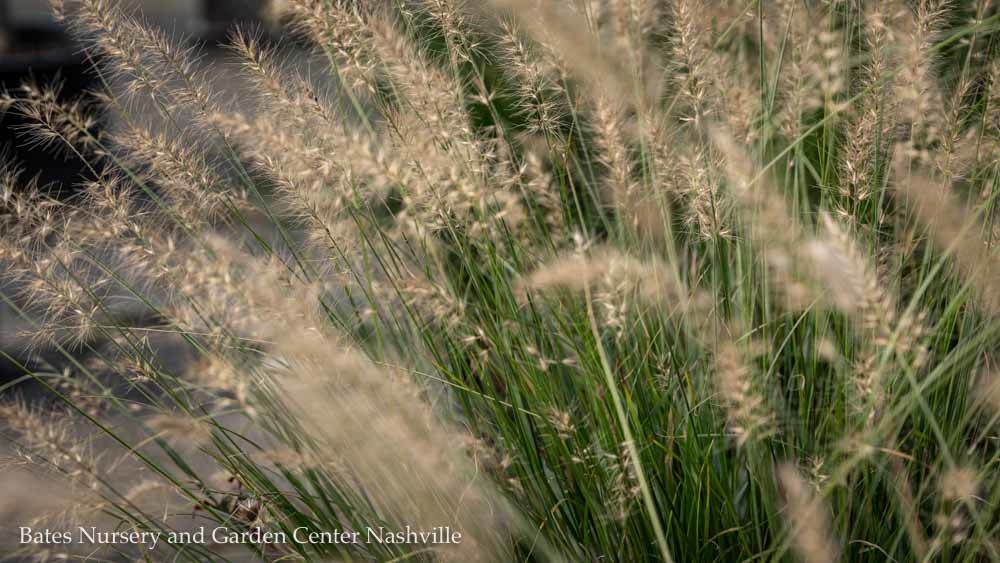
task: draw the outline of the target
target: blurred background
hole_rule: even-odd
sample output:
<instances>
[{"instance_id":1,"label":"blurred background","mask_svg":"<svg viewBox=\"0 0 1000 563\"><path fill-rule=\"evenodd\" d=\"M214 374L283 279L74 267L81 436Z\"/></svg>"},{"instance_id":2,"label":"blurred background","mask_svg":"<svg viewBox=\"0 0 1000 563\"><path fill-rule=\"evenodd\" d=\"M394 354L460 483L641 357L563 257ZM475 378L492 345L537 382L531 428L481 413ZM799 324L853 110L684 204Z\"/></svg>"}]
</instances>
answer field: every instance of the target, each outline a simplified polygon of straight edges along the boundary
<instances>
[{"instance_id":1,"label":"blurred background","mask_svg":"<svg viewBox=\"0 0 1000 563\"><path fill-rule=\"evenodd\" d=\"M96 86L91 65L71 36L51 15L49 0L0 0L0 91L15 90L28 79L44 84L62 83L61 95L71 99ZM273 1L265 0L118 0L127 9L141 11L146 20L174 34L184 36L201 45L205 54L202 64L217 64L226 54L218 45L235 25L250 25L272 30ZM79 181L83 163L32 145L21 130L24 124L18 116L0 111L0 152L25 169L25 178L38 177L42 185L52 186L58 193L64 193ZM18 362L31 364L44 359L44 351L32 350L30 355L20 334L26 326L7 306L0 301L0 387L20 377L23 372L3 356L7 353ZM105 119L103 127L113 127L112 119ZM0 291L13 289L4 287L0 276Z\"/></svg>"},{"instance_id":2,"label":"blurred background","mask_svg":"<svg viewBox=\"0 0 1000 563\"><path fill-rule=\"evenodd\" d=\"M58 80L64 84L64 95L72 97L90 86L93 78L81 51L66 31L52 17L48 0L0 0L0 90L17 88L25 79L32 78L43 84ZM269 2L265 0L121 0L121 4L144 14L147 20L171 32L204 42L208 60L217 55L216 45L236 23L261 23L267 20ZM76 176L72 166L55 161L43 151L28 150L16 135L18 123L13 115L0 116L0 145L7 145L9 151L31 171L41 173L43 181L57 181Z\"/></svg>"}]
</instances>

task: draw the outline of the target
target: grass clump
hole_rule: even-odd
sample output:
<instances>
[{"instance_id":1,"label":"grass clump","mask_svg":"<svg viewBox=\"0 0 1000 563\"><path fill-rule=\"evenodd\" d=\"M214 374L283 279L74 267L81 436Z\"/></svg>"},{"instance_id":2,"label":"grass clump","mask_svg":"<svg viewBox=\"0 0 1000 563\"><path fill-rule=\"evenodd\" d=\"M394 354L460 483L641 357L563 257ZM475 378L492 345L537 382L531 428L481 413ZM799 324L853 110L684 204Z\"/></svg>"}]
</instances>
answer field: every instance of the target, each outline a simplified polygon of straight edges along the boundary
<instances>
[{"instance_id":1,"label":"grass clump","mask_svg":"<svg viewBox=\"0 0 1000 563\"><path fill-rule=\"evenodd\" d=\"M82 41L104 89L69 103L53 87L30 85L0 97L0 108L33 119L26 136L87 163L76 196L58 199L7 164L0 175L5 303L22 315L35 357L21 366L54 400L32 407L7 384L1 413L15 479L46 479L62 496L0 507L0 514L30 513L36 526L78 525L169 534L202 526L242 533L251 541L162 542L155 557L189 560L455 559L510 560L1000 560L998 458L1000 302L996 201L1000 186L999 14L990 2L527 2L286 0L279 7L311 62L305 72L279 46L249 30L232 35L229 55L244 87L227 96L197 54L110 0L56 2L55 9ZM389 529L449 527L463 535L459 544L364 541L379 526ZM39 543L11 548L19 555L77 557L93 549ZM361 542L299 541L303 532L360 531ZM104 546L134 558L128 545Z\"/></svg>"}]
</instances>

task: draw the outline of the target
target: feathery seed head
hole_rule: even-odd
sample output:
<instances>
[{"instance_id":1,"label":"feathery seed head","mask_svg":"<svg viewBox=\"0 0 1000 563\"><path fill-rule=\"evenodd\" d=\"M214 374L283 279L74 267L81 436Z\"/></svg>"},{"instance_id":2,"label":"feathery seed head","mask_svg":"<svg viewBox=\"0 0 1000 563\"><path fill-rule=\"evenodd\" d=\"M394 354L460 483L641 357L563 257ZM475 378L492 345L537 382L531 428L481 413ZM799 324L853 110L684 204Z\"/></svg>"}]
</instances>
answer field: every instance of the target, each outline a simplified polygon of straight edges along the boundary
<instances>
[{"instance_id":1,"label":"feathery seed head","mask_svg":"<svg viewBox=\"0 0 1000 563\"><path fill-rule=\"evenodd\" d=\"M829 519L823 507L810 493L809 488L796 468L789 464L783 464L776 468L776 478L785 502L784 517L787 527L792 529L794 549L801 559L807 563L831 563L838 560L840 549L831 536Z\"/></svg>"}]
</instances>

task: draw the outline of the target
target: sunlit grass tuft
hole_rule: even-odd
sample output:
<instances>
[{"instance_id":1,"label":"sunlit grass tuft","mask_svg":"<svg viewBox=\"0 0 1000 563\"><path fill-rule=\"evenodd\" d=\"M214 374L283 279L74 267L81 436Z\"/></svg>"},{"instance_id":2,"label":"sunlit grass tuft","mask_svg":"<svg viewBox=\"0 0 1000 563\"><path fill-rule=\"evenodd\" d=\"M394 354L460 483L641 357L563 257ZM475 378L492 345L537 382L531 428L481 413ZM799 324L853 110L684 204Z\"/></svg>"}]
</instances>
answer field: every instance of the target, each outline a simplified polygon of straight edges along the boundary
<instances>
[{"instance_id":1,"label":"sunlit grass tuft","mask_svg":"<svg viewBox=\"0 0 1000 563\"><path fill-rule=\"evenodd\" d=\"M218 84L219 69L111 0L77 0L56 6L91 58L102 90L68 102L54 86L29 85L0 96L0 108L31 119L24 137L87 163L75 196L59 199L5 163L0 171L2 299L24 322L29 362L10 357L48 398L34 406L7 384L0 410L10 463L42 474L67 494L16 508L0 503L0 516L28 511L35 527L69 524L164 533L214 526L254 533L448 527L464 535L459 545L266 541L239 546L161 542L155 560L293 560L370 559L699 561L776 560L1000 561L998 346L1000 134L996 7L987 2L719 2L634 0L527 2L285 0L279 6L294 38L289 47L249 29L233 34L227 53L243 85L233 100ZM93 546L19 545L16 555L83 557Z\"/></svg>"}]
</instances>

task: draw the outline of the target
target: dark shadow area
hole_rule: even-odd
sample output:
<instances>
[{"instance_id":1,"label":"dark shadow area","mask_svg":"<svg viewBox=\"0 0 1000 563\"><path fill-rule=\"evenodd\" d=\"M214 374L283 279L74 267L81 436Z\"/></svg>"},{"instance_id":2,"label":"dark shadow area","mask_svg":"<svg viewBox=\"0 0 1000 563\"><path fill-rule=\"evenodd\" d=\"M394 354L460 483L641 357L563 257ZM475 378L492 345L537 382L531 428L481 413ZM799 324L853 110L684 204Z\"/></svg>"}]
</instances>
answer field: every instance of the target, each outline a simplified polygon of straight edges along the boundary
<instances>
[{"instance_id":1,"label":"dark shadow area","mask_svg":"<svg viewBox=\"0 0 1000 563\"><path fill-rule=\"evenodd\" d=\"M94 80L81 50L65 32L54 27L48 28L35 27L12 30L8 32L9 43L7 52L0 54L0 90L16 90L28 79L43 85L61 83L63 96L71 97L94 86ZM43 185L68 185L75 182L83 168L83 164L76 159L60 157L42 147L33 146L22 132L26 120L9 112L0 116L0 146L5 148L14 162L24 167L27 177L37 176Z\"/></svg>"}]
</instances>

